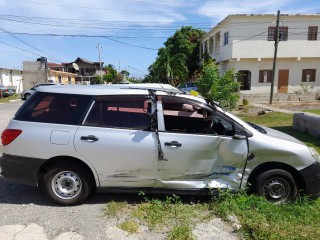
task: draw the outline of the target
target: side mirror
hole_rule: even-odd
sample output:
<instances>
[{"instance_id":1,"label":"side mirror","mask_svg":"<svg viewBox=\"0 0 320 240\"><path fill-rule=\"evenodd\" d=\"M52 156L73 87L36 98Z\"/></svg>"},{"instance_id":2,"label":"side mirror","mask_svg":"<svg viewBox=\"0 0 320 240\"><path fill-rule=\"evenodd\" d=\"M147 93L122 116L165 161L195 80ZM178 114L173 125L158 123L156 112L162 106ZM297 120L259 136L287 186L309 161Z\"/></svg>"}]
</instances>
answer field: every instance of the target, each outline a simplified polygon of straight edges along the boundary
<instances>
[{"instance_id":1,"label":"side mirror","mask_svg":"<svg viewBox=\"0 0 320 240\"><path fill-rule=\"evenodd\" d=\"M234 136L233 134L233 139L244 139L248 138L248 135L246 130L244 129L240 130L242 131L236 130Z\"/></svg>"},{"instance_id":2,"label":"side mirror","mask_svg":"<svg viewBox=\"0 0 320 240\"><path fill-rule=\"evenodd\" d=\"M245 135L240 134L242 133L236 133L233 135L233 139L245 139L248 137Z\"/></svg>"}]
</instances>

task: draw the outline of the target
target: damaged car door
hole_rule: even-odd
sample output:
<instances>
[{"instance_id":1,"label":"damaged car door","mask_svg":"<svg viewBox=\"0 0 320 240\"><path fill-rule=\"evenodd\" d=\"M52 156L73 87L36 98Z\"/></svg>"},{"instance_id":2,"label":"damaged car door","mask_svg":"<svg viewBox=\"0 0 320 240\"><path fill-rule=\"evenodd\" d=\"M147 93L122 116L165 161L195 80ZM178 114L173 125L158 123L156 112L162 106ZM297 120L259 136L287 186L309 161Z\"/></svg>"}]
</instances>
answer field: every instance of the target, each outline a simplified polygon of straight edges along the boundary
<instances>
[{"instance_id":1,"label":"damaged car door","mask_svg":"<svg viewBox=\"0 0 320 240\"><path fill-rule=\"evenodd\" d=\"M241 132L242 128L239 124L226 116L221 112L199 103L183 98L178 99L170 96L162 96L158 98L162 103L162 109L158 109L159 131L159 136L164 157L158 161L158 174L159 178L154 187L177 189L225 188L238 190L241 184L243 172L247 161L248 149L247 141L246 137L236 133Z\"/></svg>"},{"instance_id":2,"label":"damaged car door","mask_svg":"<svg viewBox=\"0 0 320 240\"><path fill-rule=\"evenodd\" d=\"M155 138L155 133L151 131L150 125L151 123L150 118L147 113L148 109L147 96L132 96L103 96L97 97L90 110L82 126L77 130L74 142L75 142L76 151L88 160L96 169L101 187L152 187L154 183L156 174L157 154Z\"/></svg>"}]
</instances>

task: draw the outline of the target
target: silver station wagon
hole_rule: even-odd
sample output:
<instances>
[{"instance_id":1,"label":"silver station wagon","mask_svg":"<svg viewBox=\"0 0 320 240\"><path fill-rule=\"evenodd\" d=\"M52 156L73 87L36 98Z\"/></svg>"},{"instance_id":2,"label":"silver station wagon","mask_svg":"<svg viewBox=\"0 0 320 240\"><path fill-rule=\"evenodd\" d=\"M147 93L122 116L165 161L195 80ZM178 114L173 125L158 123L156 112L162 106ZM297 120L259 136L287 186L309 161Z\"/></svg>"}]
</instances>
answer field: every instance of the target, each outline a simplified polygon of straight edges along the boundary
<instances>
[{"instance_id":1,"label":"silver station wagon","mask_svg":"<svg viewBox=\"0 0 320 240\"><path fill-rule=\"evenodd\" d=\"M68 205L78 204L87 198L92 191L124 192L197 193L214 193L218 189L227 189L231 191L247 190L264 197L272 202L285 202L295 199L299 192L316 198L320 192L320 171L319 154L296 139L280 132L243 121L220 107L215 103L183 93L169 85L153 84L127 85L62 86L41 87L22 105L1 136L4 147L4 153L0 159L0 176L6 180L34 186L43 185L49 197L59 204Z\"/></svg>"}]
</instances>

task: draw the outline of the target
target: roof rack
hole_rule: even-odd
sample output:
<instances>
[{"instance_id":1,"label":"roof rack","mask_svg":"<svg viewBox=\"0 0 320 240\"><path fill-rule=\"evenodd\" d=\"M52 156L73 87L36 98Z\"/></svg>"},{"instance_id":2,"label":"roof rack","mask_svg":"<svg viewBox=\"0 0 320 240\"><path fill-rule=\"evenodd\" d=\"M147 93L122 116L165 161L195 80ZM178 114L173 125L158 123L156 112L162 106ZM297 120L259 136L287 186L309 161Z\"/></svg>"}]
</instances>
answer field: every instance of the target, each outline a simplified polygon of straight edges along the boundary
<instances>
[{"instance_id":1,"label":"roof rack","mask_svg":"<svg viewBox=\"0 0 320 240\"><path fill-rule=\"evenodd\" d=\"M133 86L129 84L130 85L125 85L122 87L120 88L125 89L136 89L140 90L157 91L164 92L172 94L185 94L185 92L168 84L137 84Z\"/></svg>"}]
</instances>

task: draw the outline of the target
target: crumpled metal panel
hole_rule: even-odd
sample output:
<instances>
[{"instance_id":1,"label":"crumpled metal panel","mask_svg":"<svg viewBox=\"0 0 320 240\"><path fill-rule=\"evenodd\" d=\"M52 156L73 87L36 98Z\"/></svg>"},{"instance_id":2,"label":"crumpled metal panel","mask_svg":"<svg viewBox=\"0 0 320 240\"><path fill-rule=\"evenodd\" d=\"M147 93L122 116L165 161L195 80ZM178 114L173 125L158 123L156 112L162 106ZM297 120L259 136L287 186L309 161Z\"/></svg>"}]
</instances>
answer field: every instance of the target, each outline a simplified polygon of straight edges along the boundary
<instances>
[{"instance_id":1,"label":"crumpled metal panel","mask_svg":"<svg viewBox=\"0 0 320 240\"><path fill-rule=\"evenodd\" d=\"M239 189L242 175L247 156L247 144L245 139L234 139L231 137L225 137L210 135L197 135L173 133L166 133L160 132L160 138L163 145L164 156L167 161L159 161L158 165L159 177L155 184L155 187L166 188L220 188ZM165 146L164 143L174 141L182 144L181 148L176 148Z\"/></svg>"}]
</instances>

